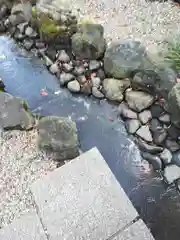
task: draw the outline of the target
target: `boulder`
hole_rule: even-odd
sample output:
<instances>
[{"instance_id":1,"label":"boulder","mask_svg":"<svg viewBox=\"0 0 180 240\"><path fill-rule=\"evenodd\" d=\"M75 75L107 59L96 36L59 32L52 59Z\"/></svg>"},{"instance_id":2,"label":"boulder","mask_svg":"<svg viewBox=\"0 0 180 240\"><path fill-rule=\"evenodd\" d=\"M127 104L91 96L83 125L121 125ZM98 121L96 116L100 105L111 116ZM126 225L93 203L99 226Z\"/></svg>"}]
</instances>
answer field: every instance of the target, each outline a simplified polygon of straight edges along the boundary
<instances>
[{"instance_id":1,"label":"boulder","mask_svg":"<svg viewBox=\"0 0 180 240\"><path fill-rule=\"evenodd\" d=\"M150 122L148 121L152 119L152 117L151 112L148 110L144 110L143 112L139 113L139 118L142 123L142 124L146 124L148 122Z\"/></svg>"},{"instance_id":2,"label":"boulder","mask_svg":"<svg viewBox=\"0 0 180 240\"><path fill-rule=\"evenodd\" d=\"M125 99L131 109L136 111L139 112L140 112L146 109L152 105L154 101L154 100L153 96L147 93L139 91L126 91L125 95Z\"/></svg>"},{"instance_id":3,"label":"boulder","mask_svg":"<svg viewBox=\"0 0 180 240\"><path fill-rule=\"evenodd\" d=\"M105 78L103 82L103 90L105 95L107 99L113 101L122 102L123 98L124 98L123 94L125 90L129 87L130 87L130 80L128 79L120 80L112 78Z\"/></svg>"},{"instance_id":4,"label":"boulder","mask_svg":"<svg viewBox=\"0 0 180 240\"><path fill-rule=\"evenodd\" d=\"M72 50L75 56L81 59L86 59L95 60L100 58L103 57L105 50L104 30L102 26L98 24L80 24L78 27L77 33L75 33L72 37Z\"/></svg>"},{"instance_id":5,"label":"boulder","mask_svg":"<svg viewBox=\"0 0 180 240\"><path fill-rule=\"evenodd\" d=\"M179 150L180 149L180 145L175 141L170 139L167 139L166 142L166 146L171 152L175 152Z\"/></svg>"},{"instance_id":6,"label":"boulder","mask_svg":"<svg viewBox=\"0 0 180 240\"><path fill-rule=\"evenodd\" d=\"M20 98L14 97L6 93L2 92L0 92L0 126L1 128L6 130L13 129L27 130L32 129L35 123L35 121L33 117L29 111L28 112L28 107L26 102L22 99Z\"/></svg>"},{"instance_id":7,"label":"boulder","mask_svg":"<svg viewBox=\"0 0 180 240\"><path fill-rule=\"evenodd\" d=\"M78 139L76 124L71 120L67 118L53 116L49 116L41 119L38 124L37 127L39 135L38 138L38 144L40 148L48 150L55 152L58 156L58 160L65 160L72 159L78 156L79 155L78 146L79 146Z\"/></svg>"},{"instance_id":8,"label":"boulder","mask_svg":"<svg viewBox=\"0 0 180 240\"><path fill-rule=\"evenodd\" d=\"M153 69L152 68L152 64L147 54L145 47L141 45L141 43L137 41L127 40L114 44L114 43L108 47L105 53L104 60L104 68L107 75L111 77L118 78L123 78L130 77L133 72L139 70Z\"/></svg>"}]
</instances>

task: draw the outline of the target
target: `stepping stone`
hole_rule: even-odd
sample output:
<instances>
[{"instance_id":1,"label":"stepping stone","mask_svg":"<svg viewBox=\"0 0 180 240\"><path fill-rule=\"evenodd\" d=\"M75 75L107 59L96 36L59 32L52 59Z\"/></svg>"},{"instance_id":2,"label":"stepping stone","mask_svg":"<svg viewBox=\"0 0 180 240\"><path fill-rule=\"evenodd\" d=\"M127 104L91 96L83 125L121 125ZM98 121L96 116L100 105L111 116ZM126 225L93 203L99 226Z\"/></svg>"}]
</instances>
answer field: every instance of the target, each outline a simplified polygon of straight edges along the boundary
<instances>
[{"instance_id":1,"label":"stepping stone","mask_svg":"<svg viewBox=\"0 0 180 240\"><path fill-rule=\"evenodd\" d=\"M84 154L68 163L34 183L31 188L34 196L35 201L38 207L43 224L47 230L50 240L67 239L65 240L82 239L106 239L116 232L120 229L123 228L138 216L136 211L122 188L119 184L109 168L107 164L97 149L94 148Z\"/></svg>"},{"instance_id":2,"label":"stepping stone","mask_svg":"<svg viewBox=\"0 0 180 240\"><path fill-rule=\"evenodd\" d=\"M30 212L18 219L13 221L11 224L4 228L0 230L0 239L3 240L47 240L44 230L38 217L36 213L34 212Z\"/></svg>"}]
</instances>

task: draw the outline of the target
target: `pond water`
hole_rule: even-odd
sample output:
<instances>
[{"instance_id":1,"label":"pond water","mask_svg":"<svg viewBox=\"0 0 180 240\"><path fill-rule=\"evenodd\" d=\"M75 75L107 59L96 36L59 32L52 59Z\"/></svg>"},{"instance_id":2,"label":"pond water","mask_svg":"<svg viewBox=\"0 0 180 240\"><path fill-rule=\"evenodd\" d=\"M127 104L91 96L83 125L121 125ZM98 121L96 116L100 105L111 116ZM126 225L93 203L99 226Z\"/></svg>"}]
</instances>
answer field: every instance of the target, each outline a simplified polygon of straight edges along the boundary
<instances>
[{"instance_id":1,"label":"pond water","mask_svg":"<svg viewBox=\"0 0 180 240\"><path fill-rule=\"evenodd\" d=\"M180 232L179 221L180 223L180 197L174 187L168 187L164 185L159 175L143 164L138 150L134 144L127 135L122 120L117 118L117 107L109 104L105 101L98 101L92 98L88 98L81 95L73 95L65 89L61 89L55 76L51 75L43 65L40 59L38 59L31 54L19 48L13 41L4 36L0 36L0 75L5 83L6 89L10 94L24 98L28 101L31 111L45 115L53 115L69 117L76 121L78 129L81 148L84 151L96 146L104 157L115 176L122 186L143 219L151 230L156 240L179 240ZM40 94L42 89L46 89L48 93L47 97Z\"/></svg>"}]
</instances>

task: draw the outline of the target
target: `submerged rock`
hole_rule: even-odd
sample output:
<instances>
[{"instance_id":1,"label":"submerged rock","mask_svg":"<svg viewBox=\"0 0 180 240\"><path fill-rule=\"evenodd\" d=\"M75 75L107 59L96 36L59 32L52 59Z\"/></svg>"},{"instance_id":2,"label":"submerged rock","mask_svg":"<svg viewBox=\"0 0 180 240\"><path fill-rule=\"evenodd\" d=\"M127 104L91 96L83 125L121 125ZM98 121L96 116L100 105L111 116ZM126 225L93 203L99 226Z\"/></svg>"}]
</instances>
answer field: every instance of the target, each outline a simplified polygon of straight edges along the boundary
<instances>
[{"instance_id":1,"label":"submerged rock","mask_svg":"<svg viewBox=\"0 0 180 240\"><path fill-rule=\"evenodd\" d=\"M54 116L48 116L50 117L45 117L40 120L37 127L39 134L38 143L40 148L52 151L58 153L58 157L60 161L65 160L71 159L76 157L79 155L78 146L79 146L78 139L76 124L71 120L67 118L58 117Z\"/></svg>"},{"instance_id":2,"label":"submerged rock","mask_svg":"<svg viewBox=\"0 0 180 240\"><path fill-rule=\"evenodd\" d=\"M148 152L152 154L157 154L162 152L163 150L163 148L162 147L150 144L148 144L144 141L140 139L137 139L135 142L137 143L140 150L144 152Z\"/></svg>"},{"instance_id":3,"label":"submerged rock","mask_svg":"<svg viewBox=\"0 0 180 240\"><path fill-rule=\"evenodd\" d=\"M152 119L152 117L151 112L148 110L144 110L143 112L139 113L139 118L142 123L142 124L146 124L148 122L150 122L148 121Z\"/></svg>"},{"instance_id":4,"label":"submerged rock","mask_svg":"<svg viewBox=\"0 0 180 240\"><path fill-rule=\"evenodd\" d=\"M153 168L156 170L161 170L162 168L162 164L161 160L158 156L152 155L153 154L143 152L142 155L142 157L146 160L151 164L152 164Z\"/></svg>"},{"instance_id":5,"label":"submerged rock","mask_svg":"<svg viewBox=\"0 0 180 240\"><path fill-rule=\"evenodd\" d=\"M180 145L175 141L173 140L167 139L165 145L166 143L166 146L171 152L175 152L179 150L180 149Z\"/></svg>"}]
</instances>

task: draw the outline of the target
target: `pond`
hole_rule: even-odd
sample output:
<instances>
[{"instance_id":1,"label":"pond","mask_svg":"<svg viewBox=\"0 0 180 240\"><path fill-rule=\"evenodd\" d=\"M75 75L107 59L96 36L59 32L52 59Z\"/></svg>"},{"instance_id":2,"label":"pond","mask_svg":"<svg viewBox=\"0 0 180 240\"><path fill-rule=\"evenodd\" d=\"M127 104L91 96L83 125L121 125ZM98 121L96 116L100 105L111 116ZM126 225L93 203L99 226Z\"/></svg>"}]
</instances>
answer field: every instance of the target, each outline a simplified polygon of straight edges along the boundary
<instances>
[{"instance_id":1,"label":"pond","mask_svg":"<svg viewBox=\"0 0 180 240\"><path fill-rule=\"evenodd\" d=\"M96 146L104 157L115 176L122 186L136 208L140 215L144 220L157 240L179 239L180 233L179 223L180 221L180 196L173 187L168 187L164 185L160 176L149 168L142 164L140 154L137 148L127 135L123 121L117 118L117 106L110 105L107 101L100 101L80 95L73 95L65 89L60 88L58 81L55 76L51 75L42 63L40 59L34 57L32 53L28 53L24 50L20 48L10 39L4 36L0 36L0 75L5 83L7 92L15 96L22 97L28 101L31 111L43 115L53 115L69 117L76 121L78 129L81 148L84 151ZM42 96L40 90L46 89L48 96Z\"/></svg>"}]
</instances>

